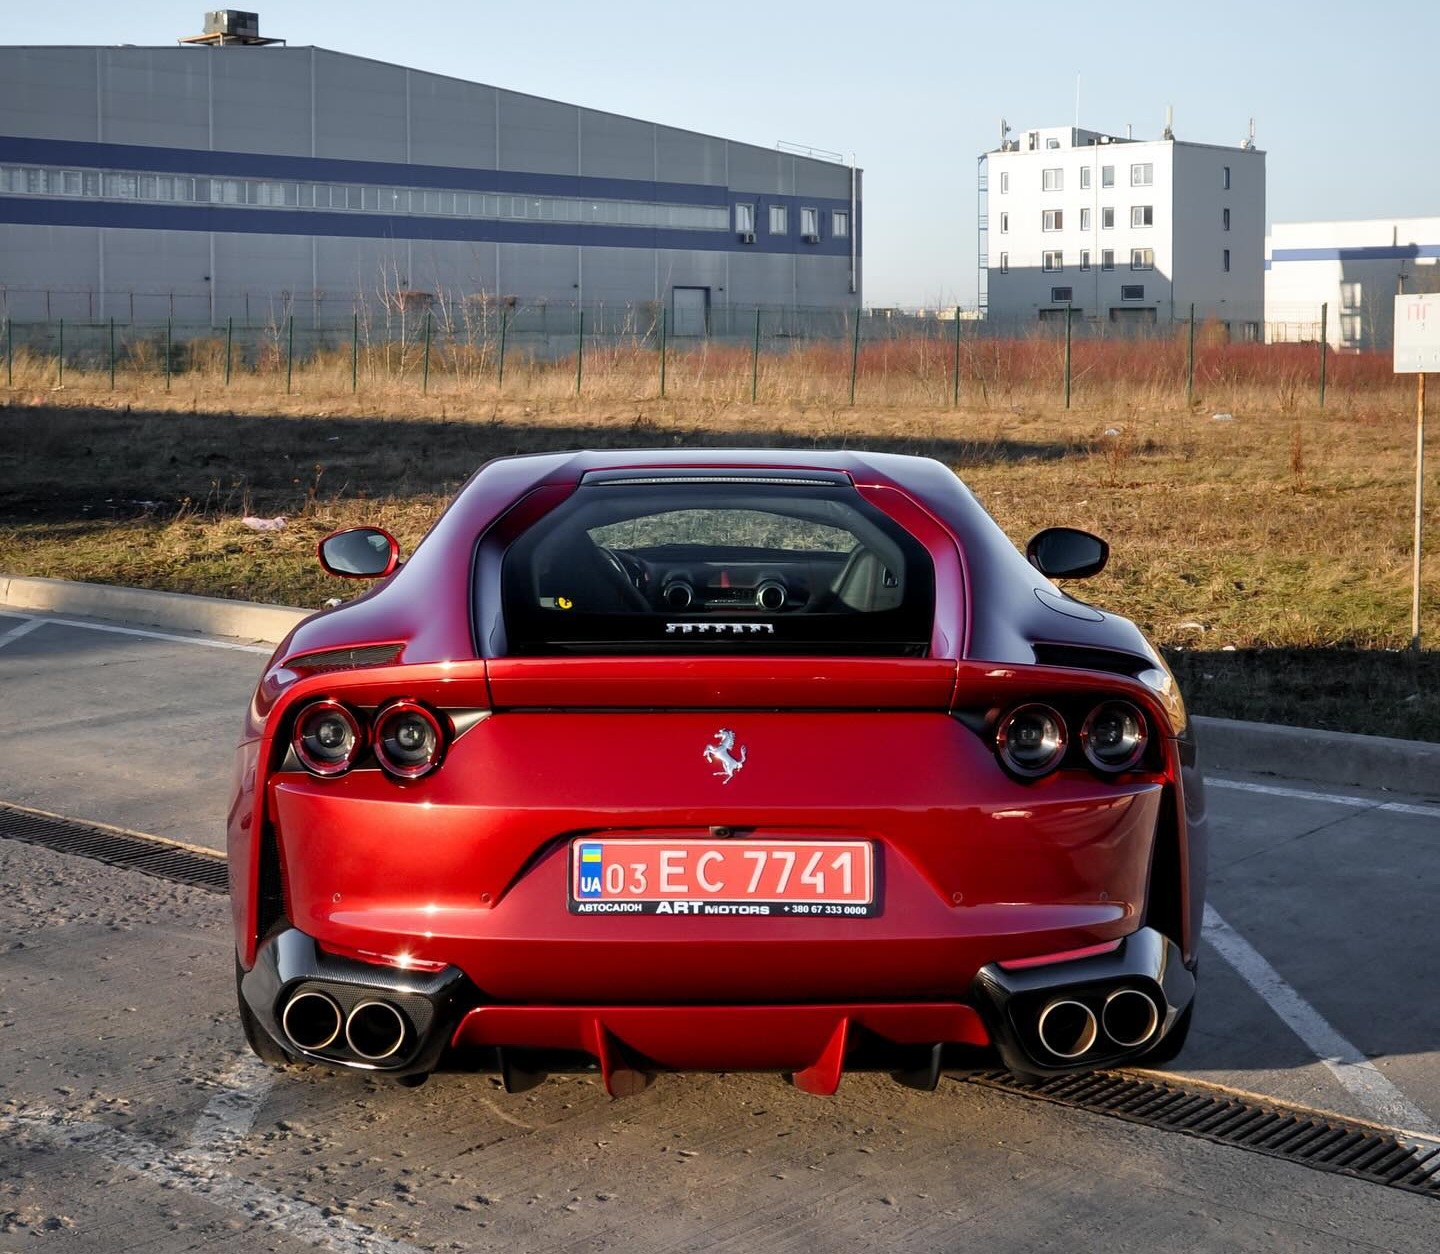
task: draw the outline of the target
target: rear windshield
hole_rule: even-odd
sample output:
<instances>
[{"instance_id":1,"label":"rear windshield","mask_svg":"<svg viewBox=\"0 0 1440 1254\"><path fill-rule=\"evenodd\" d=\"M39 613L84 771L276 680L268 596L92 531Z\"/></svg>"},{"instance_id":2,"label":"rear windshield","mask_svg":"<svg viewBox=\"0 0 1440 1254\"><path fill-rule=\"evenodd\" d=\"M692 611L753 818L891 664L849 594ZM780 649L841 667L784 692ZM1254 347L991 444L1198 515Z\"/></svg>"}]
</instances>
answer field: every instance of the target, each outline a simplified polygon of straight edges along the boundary
<instances>
[{"instance_id":1,"label":"rear windshield","mask_svg":"<svg viewBox=\"0 0 1440 1254\"><path fill-rule=\"evenodd\" d=\"M928 650L934 609L934 569L922 544L848 486L730 483L642 484L610 482L583 485L565 502L522 534L506 552L501 573L507 651L513 655L628 653L769 653L922 655Z\"/></svg>"}]
</instances>

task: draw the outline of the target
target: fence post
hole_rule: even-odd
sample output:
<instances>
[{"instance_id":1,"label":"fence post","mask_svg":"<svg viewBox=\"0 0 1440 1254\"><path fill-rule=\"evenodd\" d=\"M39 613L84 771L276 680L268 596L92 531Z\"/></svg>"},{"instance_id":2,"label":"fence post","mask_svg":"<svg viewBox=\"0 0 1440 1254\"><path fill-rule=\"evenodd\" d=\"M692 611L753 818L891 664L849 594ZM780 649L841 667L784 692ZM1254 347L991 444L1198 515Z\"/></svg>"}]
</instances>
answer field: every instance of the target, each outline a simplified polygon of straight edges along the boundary
<instances>
[{"instance_id":1,"label":"fence post","mask_svg":"<svg viewBox=\"0 0 1440 1254\"><path fill-rule=\"evenodd\" d=\"M752 404L756 403L758 391L758 357L761 323L761 308L757 305L755 313L755 323L752 353Z\"/></svg>"},{"instance_id":2,"label":"fence post","mask_svg":"<svg viewBox=\"0 0 1440 1254\"><path fill-rule=\"evenodd\" d=\"M856 382L858 362L858 350L860 339L860 310L857 306L854 312L854 329L852 343L852 356L850 374L849 404L853 406L855 402Z\"/></svg>"},{"instance_id":3,"label":"fence post","mask_svg":"<svg viewBox=\"0 0 1440 1254\"><path fill-rule=\"evenodd\" d=\"M427 309L425 326L422 374L422 394L428 394L428 382L430 366L430 357L432 330L432 312Z\"/></svg>"},{"instance_id":4,"label":"fence post","mask_svg":"<svg viewBox=\"0 0 1440 1254\"><path fill-rule=\"evenodd\" d=\"M952 407L958 408L959 390L961 334L960 307L956 306L954 310L955 318L952 377Z\"/></svg>"},{"instance_id":5,"label":"fence post","mask_svg":"<svg viewBox=\"0 0 1440 1254\"><path fill-rule=\"evenodd\" d=\"M59 320L59 332L57 361L58 371L57 385L63 389L64 383L64 320L62 316Z\"/></svg>"},{"instance_id":6,"label":"fence post","mask_svg":"<svg viewBox=\"0 0 1440 1254\"><path fill-rule=\"evenodd\" d=\"M1195 307L1192 301L1189 311L1188 332L1186 393L1187 408L1193 405L1193 390L1195 347Z\"/></svg>"},{"instance_id":7,"label":"fence post","mask_svg":"<svg viewBox=\"0 0 1440 1254\"><path fill-rule=\"evenodd\" d=\"M167 318L164 356L165 360L165 381L166 391L170 390L172 370L172 352L173 318Z\"/></svg>"},{"instance_id":8,"label":"fence post","mask_svg":"<svg viewBox=\"0 0 1440 1254\"><path fill-rule=\"evenodd\" d=\"M662 314L660 330L659 391L661 399L665 398L666 388L666 368L668 307L662 307Z\"/></svg>"},{"instance_id":9,"label":"fence post","mask_svg":"<svg viewBox=\"0 0 1440 1254\"><path fill-rule=\"evenodd\" d=\"M1073 306L1067 300L1065 312L1064 385L1064 408L1068 410L1071 406L1072 374L1072 324Z\"/></svg>"},{"instance_id":10,"label":"fence post","mask_svg":"<svg viewBox=\"0 0 1440 1254\"><path fill-rule=\"evenodd\" d=\"M229 315L227 319L225 358L225 370L224 379L226 388L230 387L232 369L233 323L233 315Z\"/></svg>"},{"instance_id":11,"label":"fence post","mask_svg":"<svg viewBox=\"0 0 1440 1254\"><path fill-rule=\"evenodd\" d=\"M114 391L116 370L115 353L115 321L112 315L109 320L108 355L109 377L109 390Z\"/></svg>"},{"instance_id":12,"label":"fence post","mask_svg":"<svg viewBox=\"0 0 1440 1254\"><path fill-rule=\"evenodd\" d=\"M578 312L577 323L577 368L575 390L576 395L580 395L583 373L583 343L584 311L582 307Z\"/></svg>"},{"instance_id":13,"label":"fence post","mask_svg":"<svg viewBox=\"0 0 1440 1254\"><path fill-rule=\"evenodd\" d=\"M503 390L507 330L508 326L508 309L504 309L502 313L499 348L497 390Z\"/></svg>"},{"instance_id":14,"label":"fence post","mask_svg":"<svg viewBox=\"0 0 1440 1254\"><path fill-rule=\"evenodd\" d=\"M1324 408L1327 381L1328 335L1327 331L1328 313L1328 303L1322 303L1321 310L1320 350L1319 389L1318 403L1320 408Z\"/></svg>"},{"instance_id":15,"label":"fence post","mask_svg":"<svg viewBox=\"0 0 1440 1254\"><path fill-rule=\"evenodd\" d=\"M290 395L292 388L293 364L294 326L293 312L287 318L287 357L286 392Z\"/></svg>"},{"instance_id":16,"label":"fence post","mask_svg":"<svg viewBox=\"0 0 1440 1254\"><path fill-rule=\"evenodd\" d=\"M352 313L352 395L358 390L358 311Z\"/></svg>"}]
</instances>

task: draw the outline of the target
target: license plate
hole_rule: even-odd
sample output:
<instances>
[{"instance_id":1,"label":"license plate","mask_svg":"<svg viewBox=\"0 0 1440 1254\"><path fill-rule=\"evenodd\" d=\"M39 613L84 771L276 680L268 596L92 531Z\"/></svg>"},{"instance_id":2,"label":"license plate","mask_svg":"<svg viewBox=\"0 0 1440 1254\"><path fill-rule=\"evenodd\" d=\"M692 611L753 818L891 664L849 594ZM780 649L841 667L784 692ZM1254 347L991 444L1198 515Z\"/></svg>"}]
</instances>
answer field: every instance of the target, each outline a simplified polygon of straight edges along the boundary
<instances>
[{"instance_id":1,"label":"license plate","mask_svg":"<svg viewBox=\"0 0 1440 1254\"><path fill-rule=\"evenodd\" d=\"M584 914L750 915L829 917L870 917L874 912L873 844L865 841L726 840L582 839L572 842L568 898L569 912Z\"/></svg>"}]
</instances>

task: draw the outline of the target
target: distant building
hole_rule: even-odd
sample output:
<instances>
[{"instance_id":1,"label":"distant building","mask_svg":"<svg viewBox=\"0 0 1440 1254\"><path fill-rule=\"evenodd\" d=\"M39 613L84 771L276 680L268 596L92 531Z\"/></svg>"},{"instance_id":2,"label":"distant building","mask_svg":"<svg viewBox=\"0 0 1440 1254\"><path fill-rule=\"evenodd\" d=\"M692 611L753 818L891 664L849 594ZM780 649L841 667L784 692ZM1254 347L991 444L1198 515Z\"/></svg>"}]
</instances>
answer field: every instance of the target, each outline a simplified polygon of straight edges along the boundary
<instances>
[{"instance_id":1,"label":"distant building","mask_svg":"<svg viewBox=\"0 0 1440 1254\"><path fill-rule=\"evenodd\" d=\"M189 47L0 47L0 311L17 320L174 317L191 323L285 316L349 322L352 310L474 300L665 306L672 334L705 334L713 311L757 307L848 309L860 306L860 174L837 158L764 148L370 59L261 38L255 14L222 9Z\"/></svg>"},{"instance_id":2,"label":"distant building","mask_svg":"<svg viewBox=\"0 0 1440 1254\"><path fill-rule=\"evenodd\" d=\"M1266 242L1265 316L1268 338L1274 341L1319 341L1321 304L1327 305L1326 338L1338 350L1389 350L1393 332L1393 297L1398 293L1440 292L1440 217L1275 224Z\"/></svg>"},{"instance_id":3,"label":"distant building","mask_svg":"<svg viewBox=\"0 0 1440 1254\"><path fill-rule=\"evenodd\" d=\"M1072 127L1027 130L980 158L980 299L990 322L1017 326L1063 316L1068 303L1074 316L1105 324L1168 323L1187 319L1193 302L1197 319L1222 322L1236 338L1259 338L1264 302L1265 154L1252 146L1226 147L1173 139L1135 140Z\"/></svg>"}]
</instances>

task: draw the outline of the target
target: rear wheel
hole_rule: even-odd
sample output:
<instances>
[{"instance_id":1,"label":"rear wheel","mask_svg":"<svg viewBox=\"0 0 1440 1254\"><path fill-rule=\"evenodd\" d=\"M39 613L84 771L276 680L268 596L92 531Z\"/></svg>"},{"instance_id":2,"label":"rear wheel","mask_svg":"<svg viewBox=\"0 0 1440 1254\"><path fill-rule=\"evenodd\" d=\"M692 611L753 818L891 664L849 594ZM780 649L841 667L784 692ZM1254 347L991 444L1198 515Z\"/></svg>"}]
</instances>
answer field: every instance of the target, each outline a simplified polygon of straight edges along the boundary
<instances>
[{"instance_id":1,"label":"rear wheel","mask_svg":"<svg viewBox=\"0 0 1440 1254\"><path fill-rule=\"evenodd\" d=\"M260 1060L272 1067L282 1069L296 1065L295 1061L282 1048L263 1028L248 1005L240 987L244 972L237 955L236 962L236 991L239 1015L243 1032L249 1047Z\"/></svg>"}]
</instances>

